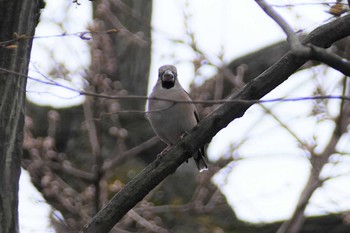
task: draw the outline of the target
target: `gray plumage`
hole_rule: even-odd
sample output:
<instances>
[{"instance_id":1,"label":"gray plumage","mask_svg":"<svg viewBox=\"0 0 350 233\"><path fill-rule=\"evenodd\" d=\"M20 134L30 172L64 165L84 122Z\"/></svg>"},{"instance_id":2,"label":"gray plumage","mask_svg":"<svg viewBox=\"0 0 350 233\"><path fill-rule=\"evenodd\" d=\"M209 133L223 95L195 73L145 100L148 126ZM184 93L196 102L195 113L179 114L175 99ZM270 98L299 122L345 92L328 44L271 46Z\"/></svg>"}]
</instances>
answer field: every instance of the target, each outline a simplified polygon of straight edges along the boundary
<instances>
[{"instance_id":1,"label":"gray plumage","mask_svg":"<svg viewBox=\"0 0 350 233\"><path fill-rule=\"evenodd\" d=\"M169 65L164 65L159 68L158 79L150 95L150 99L148 103L148 111L147 116L153 129L160 139L168 145L168 148L180 141L183 134L191 131L194 126L196 126L199 120L196 108L193 103L176 103L169 101L164 101L152 99L153 98L166 98L181 101L191 101L190 97L182 87L177 77L177 70L175 66ZM199 171L207 170L208 168L204 156L204 148L202 148L193 156Z\"/></svg>"}]
</instances>

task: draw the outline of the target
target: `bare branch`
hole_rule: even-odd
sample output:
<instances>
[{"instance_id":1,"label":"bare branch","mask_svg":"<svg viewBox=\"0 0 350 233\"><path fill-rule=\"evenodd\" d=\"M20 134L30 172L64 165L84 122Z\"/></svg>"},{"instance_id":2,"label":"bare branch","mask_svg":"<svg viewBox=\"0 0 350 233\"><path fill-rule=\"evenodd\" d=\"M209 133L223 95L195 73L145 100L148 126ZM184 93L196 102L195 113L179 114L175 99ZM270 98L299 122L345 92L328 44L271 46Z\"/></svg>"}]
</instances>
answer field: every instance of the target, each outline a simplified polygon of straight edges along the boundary
<instances>
[{"instance_id":1,"label":"bare branch","mask_svg":"<svg viewBox=\"0 0 350 233\"><path fill-rule=\"evenodd\" d=\"M55 81L45 81L25 75L6 69L0 67L0 71L4 72L18 75L23 78L28 78L39 82L44 84L56 86L78 93L78 95L82 95L108 99L129 100L148 100L152 99L160 101L166 101L174 103L185 103L206 104L217 105L215 104L234 103L250 104L261 103L286 102L304 101L309 100L332 99L338 99L343 100L350 101L350 96L338 95L307 96L303 97L283 98L263 99L265 100L253 99L248 100L240 99L228 99L206 100L193 100L189 101L185 100L179 100L161 97L155 97L151 98L147 96L133 95L113 95L99 94L76 89L66 85L61 84ZM117 113L146 113L148 112L137 110L118 110ZM350 63L345 61L342 65L338 64L339 68L348 72L349 67L347 67ZM157 111L161 111L166 109L155 110ZM339 56L337 61L338 63L340 58ZM100 113L103 114L109 114L107 113Z\"/></svg>"},{"instance_id":2,"label":"bare branch","mask_svg":"<svg viewBox=\"0 0 350 233\"><path fill-rule=\"evenodd\" d=\"M296 233L300 232L305 220L304 212L311 197L317 188L318 188L328 179L321 179L320 174L323 168L329 161L330 156L337 152L336 147L342 135L347 131L347 127L349 122L348 119L350 114L350 110L347 103L345 104L343 100L340 104L340 111L338 116L336 120L336 126L328 143L322 153L318 154L311 147L310 150L311 158L310 158L312 167L310 173L307 183L304 188L301 194L296 207L292 216L290 219L282 224L277 233ZM343 94L348 94L350 90L348 88L346 84L347 79L348 78L344 77L343 88ZM323 53L326 51L323 49L317 49ZM325 55L328 57L328 54Z\"/></svg>"},{"instance_id":3,"label":"bare branch","mask_svg":"<svg viewBox=\"0 0 350 233\"><path fill-rule=\"evenodd\" d=\"M24 40L43 39L51 38L68 37L72 36L77 37L78 37L83 40L90 40L91 38L86 36L88 35L95 34L104 34L117 33L123 30L123 29L112 28L105 31L84 31L72 33L65 33L54 35L34 36L30 36L23 34L22 35L14 34L14 35L13 39L8 40L4 41L0 41L0 47L11 48L9 46L13 45L18 42Z\"/></svg>"},{"instance_id":4,"label":"bare branch","mask_svg":"<svg viewBox=\"0 0 350 233\"><path fill-rule=\"evenodd\" d=\"M103 176L102 170L102 166L103 160L101 152L101 148L98 136L97 128L93 119L93 114L92 105L91 101L93 99L89 98L84 102L83 106L85 119L87 124L88 134L89 139L91 147L91 151L94 158L94 168L93 166L94 179L93 184L95 188L94 199L94 204L95 212L97 212L100 208L100 195L101 191L100 186L100 182Z\"/></svg>"},{"instance_id":5,"label":"bare branch","mask_svg":"<svg viewBox=\"0 0 350 233\"><path fill-rule=\"evenodd\" d=\"M123 33L122 35L124 35L130 38L130 42L131 41L138 44L142 46L148 46L148 42L143 38L143 34L135 33L130 32L123 24L115 15L112 11L111 9L110 2L108 1L102 1L102 2L99 6L96 13L106 18L105 20L112 24L116 28L121 28L117 30Z\"/></svg>"},{"instance_id":6,"label":"bare branch","mask_svg":"<svg viewBox=\"0 0 350 233\"><path fill-rule=\"evenodd\" d=\"M107 232L132 208L140 201L154 188L169 175L173 173L181 164L191 157L194 152L199 148L210 141L214 135L235 119L242 116L245 112L253 103L250 104L238 102L226 103L222 105L205 118L181 141L164 154L163 158L158 158L150 164L119 191L102 210L97 213L90 222L80 231L84 233L97 232ZM284 57L266 71L243 87L237 94L232 95L229 99L249 100L261 98L286 80L293 73L304 64L308 60L305 58L298 58L291 53L287 53ZM320 27L312 32L305 40L306 43L314 43L315 45L325 47L346 36L350 35L350 16L345 16ZM333 30L337 30L338 34L331 34Z\"/></svg>"},{"instance_id":7,"label":"bare branch","mask_svg":"<svg viewBox=\"0 0 350 233\"><path fill-rule=\"evenodd\" d=\"M260 105L264 110L267 113L276 121L278 122L281 127L287 131L304 149L307 148L309 148L309 145L308 145L292 131L286 124L282 122L282 120L277 117L272 111L263 105Z\"/></svg>"},{"instance_id":8,"label":"bare branch","mask_svg":"<svg viewBox=\"0 0 350 233\"><path fill-rule=\"evenodd\" d=\"M322 62L339 71L348 76L350 76L350 62L340 57L335 54L329 52L322 48L313 45L307 46L303 45L297 35L288 23L284 19L284 18L275 11L272 6L268 4L265 0L256 0L257 4L264 10L266 14L270 16L281 28L287 36L287 40L290 46L293 53L298 56L307 56L315 60ZM342 4L339 5L342 6Z\"/></svg>"},{"instance_id":9,"label":"bare branch","mask_svg":"<svg viewBox=\"0 0 350 233\"><path fill-rule=\"evenodd\" d=\"M77 178L78 178L91 182L94 180L94 176L93 174L73 167L69 164L63 164L56 162L50 162L48 165L53 169L62 171L67 174L69 174Z\"/></svg>"},{"instance_id":10,"label":"bare branch","mask_svg":"<svg viewBox=\"0 0 350 233\"><path fill-rule=\"evenodd\" d=\"M298 233L304 223L305 219L304 213L308 203L311 197L315 190L321 186L323 182L320 179L320 175L321 171L324 166L328 161L329 157L336 152L335 148L339 140L341 135L338 134L338 126L334 131L332 137L323 152L323 153L319 154L311 153L313 154L311 158L312 168L307 183L304 188L301 194L295 210L291 218L287 221L282 224L277 233Z\"/></svg>"},{"instance_id":11,"label":"bare branch","mask_svg":"<svg viewBox=\"0 0 350 233\"><path fill-rule=\"evenodd\" d=\"M311 51L311 58L318 61L322 62L335 69L341 72L346 76L350 76L350 62L343 58L322 48L310 45Z\"/></svg>"},{"instance_id":12,"label":"bare branch","mask_svg":"<svg viewBox=\"0 0 350 233\"><path fill-rule=\"evenodd\" d=\"M264 10L266 14L272 18L281 28L285 33L287 36L287 40L290 46L292 54L293 53L294 53L299 56L304 56L309 54L310 53L310 49L302 44L299 38L289 24L285 21L283 17L278 14L266 1L262 0L256 0L257 4Z\"/></svg>"},{"instance_id":13,"label":"bare branch","mask_svg":"<svg viewBox=\"0 0 350 233\"><path fill-rule=\"evenodd\" d=\"M154 224L147 220L141 216L136 212L134 210L130 210L127 215L137 222L138 223L147 229L147 230L158 233L169 233L169 231Z\"/></svg>"},{"instance_id":14,"label":"bare branch","mask_svg":"<svg viewBox=\"0 0 350 233\"><path fill-rule=\"evenodd\" d=\"M122 162L126 159L139 154L145 150L152 147L157 143L160 141L159 138L155 136L137 146L126 151L119 155L114 157L114 159L107 161L106 160L102 167L103 172L105 172L112 168L114 168L117 164L124 163Z\"/></svg>"}]
</instances>

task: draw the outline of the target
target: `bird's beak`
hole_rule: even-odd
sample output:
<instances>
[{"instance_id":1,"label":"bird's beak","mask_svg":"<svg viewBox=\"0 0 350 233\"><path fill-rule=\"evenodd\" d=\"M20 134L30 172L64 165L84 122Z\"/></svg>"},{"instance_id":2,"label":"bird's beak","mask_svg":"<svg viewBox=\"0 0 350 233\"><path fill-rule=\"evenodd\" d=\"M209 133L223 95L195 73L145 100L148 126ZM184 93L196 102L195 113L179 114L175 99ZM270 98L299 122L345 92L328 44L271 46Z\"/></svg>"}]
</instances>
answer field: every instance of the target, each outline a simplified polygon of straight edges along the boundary
<instances>
[{"instance_id":1,"label":"bird's beak","mask_svg":"<svg viewBox=\"0 0 350 233\"><path fill-rule=\"evenodd\" d=\"M162 81L165 82L174 82L175 77L172 71L168 70L166 70L162 76Z\"/></svg>"}]
</instances>

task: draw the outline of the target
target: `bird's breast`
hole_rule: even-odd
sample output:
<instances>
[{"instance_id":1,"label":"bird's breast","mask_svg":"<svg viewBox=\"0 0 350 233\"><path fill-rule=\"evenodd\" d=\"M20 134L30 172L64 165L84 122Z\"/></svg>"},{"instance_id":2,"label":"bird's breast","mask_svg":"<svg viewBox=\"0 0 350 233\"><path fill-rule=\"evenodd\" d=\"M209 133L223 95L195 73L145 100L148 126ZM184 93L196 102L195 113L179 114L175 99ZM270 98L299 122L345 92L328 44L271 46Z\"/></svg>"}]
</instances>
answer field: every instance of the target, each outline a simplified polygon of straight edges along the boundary
<instances>
[{"instance_id":1,"label":"bird's breast","mask_svg":"<svg viewBox=\"0 0 350 233\"><path fill-rule=\"evenodd\" d=\"M180 140L181 136L185 131L188 132L197 124L194 114L194 110L190 104L180 103L176 103L172 105L166 104L162 104L158 111L154 111L150 112L148 117L151 124L157 135L164 141L168 144L175 144Z\"/></svg>"}]
</instances>

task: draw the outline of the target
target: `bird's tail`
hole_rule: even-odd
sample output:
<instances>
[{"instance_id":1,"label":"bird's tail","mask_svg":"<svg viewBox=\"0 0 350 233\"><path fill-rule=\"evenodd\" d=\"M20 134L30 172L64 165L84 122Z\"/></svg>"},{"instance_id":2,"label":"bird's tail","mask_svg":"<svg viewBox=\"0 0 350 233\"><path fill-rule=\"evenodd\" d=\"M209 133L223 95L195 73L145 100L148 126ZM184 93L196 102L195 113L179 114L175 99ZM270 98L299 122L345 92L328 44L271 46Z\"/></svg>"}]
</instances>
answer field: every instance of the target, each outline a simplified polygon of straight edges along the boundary
<instances>
[{"instance_id":1,"label":"bird's tail","mask_svg":"<svg viewBox=\"0 0 350 233\"><path fill-rule=\"evenodd\" d=\"M208 168L207 164L205 160L204 148L201 148L195 156L194 154L194 159L196 164L199 171L200 172L207 170L208 170Z\"/></svg>"}]
</instances>

